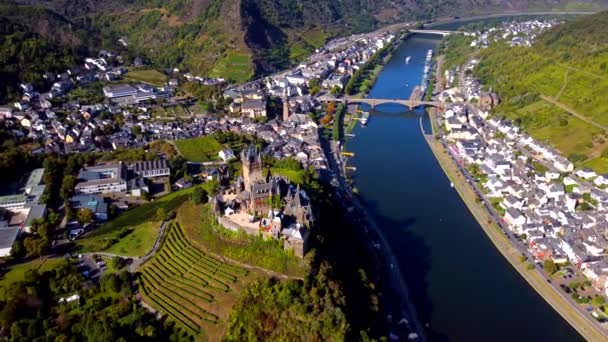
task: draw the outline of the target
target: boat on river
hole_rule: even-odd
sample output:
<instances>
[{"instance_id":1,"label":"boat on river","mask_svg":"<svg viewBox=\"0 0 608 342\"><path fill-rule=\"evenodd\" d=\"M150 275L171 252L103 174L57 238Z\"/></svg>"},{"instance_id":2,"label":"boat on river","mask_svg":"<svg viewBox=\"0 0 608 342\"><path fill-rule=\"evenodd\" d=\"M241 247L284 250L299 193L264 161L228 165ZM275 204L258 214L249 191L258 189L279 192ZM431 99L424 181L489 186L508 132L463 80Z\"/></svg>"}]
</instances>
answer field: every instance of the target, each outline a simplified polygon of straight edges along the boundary
<instances>
[{"instance_id":1,"label":"boat on river","mask_svg":"<svg viewBox=\"0 0 608 342\"><path fill-rule=\"evenodd\" d=\"M408 62L410 62L412 58L411 56L407 56L405 59L405 63L408 64L410 63Z\"/></svg>"},{"instance_id":2,"label":"boat on river","mask_svg":"<svg viewBox=\"0 0 608 342\"><path fill-rule=\"evenodd\" d=\"M364 126L367 124L369 117L369 112L362 112L361 119L360 117L360 121L363 127Z\"/></svg>"}]
</instances>

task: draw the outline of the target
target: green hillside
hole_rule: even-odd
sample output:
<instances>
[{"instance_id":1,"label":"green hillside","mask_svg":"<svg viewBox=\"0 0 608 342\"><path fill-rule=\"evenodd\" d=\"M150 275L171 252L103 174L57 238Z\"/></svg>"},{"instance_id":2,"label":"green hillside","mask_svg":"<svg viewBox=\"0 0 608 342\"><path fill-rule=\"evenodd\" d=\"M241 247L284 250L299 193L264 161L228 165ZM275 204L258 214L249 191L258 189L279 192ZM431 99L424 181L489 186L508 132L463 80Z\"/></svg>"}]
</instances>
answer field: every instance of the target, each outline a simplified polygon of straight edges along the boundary
<instances>
[{"instance_id":1,"label":"green hillside","mask_svg":"<svg viewBox=\"0 0 608 342\"><path fill-rule=\"evenodd\" d=\"M518 47L510 47L505 44L498 44L479 52L480 63L475 71L485 85L490 86L500 94L504 102L495 110L499 115L514 119L535 138L547 141L559 149L574 162L584 165L589 165L601 172L608 172L608 151L608 100L605 96L608 90L608 11L591 16L583 17L559 26L542 34L532 48Z\"/></svg>"},{"instance_id":2,"label":"green hillside","mask_svg":"<svg viewBox=\"0 0 608 342\"><path fill-rule=\"evenodd\" d=\"M444 16L469 15L503 11L523 11L545 9L594 10L608 5L608 0L574 1L520 0L516 2L505 0L384 0L371 1L351 0L128 0L107 0L103 1L85 0L0 0L0 3L20 4L24 13L36 8L34 12L62 23L57 25L25 25L24 34L41 34L40 29L53 32L58 27L60 44L47 46L34 52L35 57L39 50L53 51L59 54L53 60L62 60L64 56L78 57L82 54L62 52L64 37L81 36L61 27L87 29L86 37L100 40L96 47L121 48L116 42L119 38L126 38L131 54L147 57L157 67L181 67L201 75L223 77L236 82L243 82L258 74L265 74L298 62L332 37L357 32L368 31L388 23L418 19L427 20ZM46 23L46 18L33 16L13 23ZM19 64L25 72L38 73L37 67L22 60ZM90 45L76 39L67 44L72 48ZM11 84L14 80L32 79L18 74L9 78ZM7 6L1 6L0 19L7 18ZM46 64L51 67L61 67L71 61L67 59L62 63ZM56 36L47 43L55 44ZM9 40L9 44L20 45Z\"/></svg>"},{"instance_id":3,"label":"green hillside","mask_svg":"<svg viewBox=\"0 0 608 342\"><path fill-rule=\"evenodd\" d=\"M87 31L56 14L48 10L40 8L6 5L0 5L0 62L0 103L11 97L16 96L19 82L30 82L40 86L43 82L43 73L49 71L53 72L63 71L68 67L73 66L95 41Z\"/></svg>"}]
</instances>

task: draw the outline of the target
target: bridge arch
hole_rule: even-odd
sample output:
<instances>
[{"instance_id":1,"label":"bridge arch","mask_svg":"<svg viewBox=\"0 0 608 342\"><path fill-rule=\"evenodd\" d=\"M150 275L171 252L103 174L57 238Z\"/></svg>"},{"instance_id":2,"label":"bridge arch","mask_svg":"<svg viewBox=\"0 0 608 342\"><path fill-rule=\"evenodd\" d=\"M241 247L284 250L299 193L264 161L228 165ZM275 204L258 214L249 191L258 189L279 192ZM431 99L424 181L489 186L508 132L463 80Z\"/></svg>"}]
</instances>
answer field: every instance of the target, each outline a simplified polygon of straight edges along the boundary
<instances>
[{"instance_id":1,"label":"bridge arch","mask_svg":"<svg viewBox=\"0 0 608 342\"><path fill-rule=\"evenodd\" d=\"M391 103L394 104L398 104L407 107L411 110L417 107L422 106L430 106L442 109L446 108L444 102L434 101L405 100L399 99L387 99L365 98L361 99L357 98L344 98L340 99L330 98L318 98L322 102L341 102L345 104L365 104L370 105L372 109L379 105Z\"/></svg>"}]
</instances>

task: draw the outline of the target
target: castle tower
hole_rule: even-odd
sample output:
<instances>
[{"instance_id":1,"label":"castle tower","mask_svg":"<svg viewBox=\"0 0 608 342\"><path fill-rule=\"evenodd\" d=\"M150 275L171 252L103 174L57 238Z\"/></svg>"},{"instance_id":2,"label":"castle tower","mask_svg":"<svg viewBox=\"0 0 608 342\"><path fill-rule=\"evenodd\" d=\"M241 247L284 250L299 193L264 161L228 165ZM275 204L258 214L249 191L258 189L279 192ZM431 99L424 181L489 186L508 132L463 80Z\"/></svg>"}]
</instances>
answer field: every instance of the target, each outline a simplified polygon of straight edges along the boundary
<instances>
[{"instance_id":1,"label":"castle tower","mask_svg":"<svg viewBox=\"0 0 608 342\"><path fill-rule=\"evenodd\" d=\"M263 180L262 163L262 159L260 154L257 149L254 145L250 145L248 148L243 150L241 154L241 158L243 170L243 176L244 190L251 191L251 185L258 181Z\"/></svg>"},{"instance_id":2,"label":"castle tower","mask_svg":"<svg viewBox=\"0 0 608 342\"><path fill-rule=\"evenodd\" d=\"M289 102L287 98L283 98L283 121L287 121L290 115Z\"/></svg>"}]
</instances>

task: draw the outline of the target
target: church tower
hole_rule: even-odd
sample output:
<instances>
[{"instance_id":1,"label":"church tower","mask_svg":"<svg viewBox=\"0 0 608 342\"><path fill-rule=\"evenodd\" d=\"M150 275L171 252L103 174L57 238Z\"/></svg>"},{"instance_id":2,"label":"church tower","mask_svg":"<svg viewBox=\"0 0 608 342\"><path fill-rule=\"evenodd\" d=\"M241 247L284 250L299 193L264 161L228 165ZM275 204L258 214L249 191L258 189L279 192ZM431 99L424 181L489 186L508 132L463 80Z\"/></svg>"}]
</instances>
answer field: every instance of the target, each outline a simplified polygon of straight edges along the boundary
<instances>
[{"instance_id":1,"label":"church tower","mask_svg":"<svg viewBox=\"0 0 608 342\"><path fill-rule=\"evenodd\" d=\"M287 121L290 115L289 101L288 100L285 96L283 99L283 121Z\"/></svg>"},{"instance_id":2,"label":"church tower","mask_svg":"<svg viewBox=\"0 0 608 342\"><path fill-rule=\"evenodd\" d=\"M256 182L263 180L262 163L262 159L260 154L257 149L254 145L250 145L248 148L243 150L241 154L243 176L244 187L246 191L251 191L251 185Z\"/></svg>"}]
</instances>

